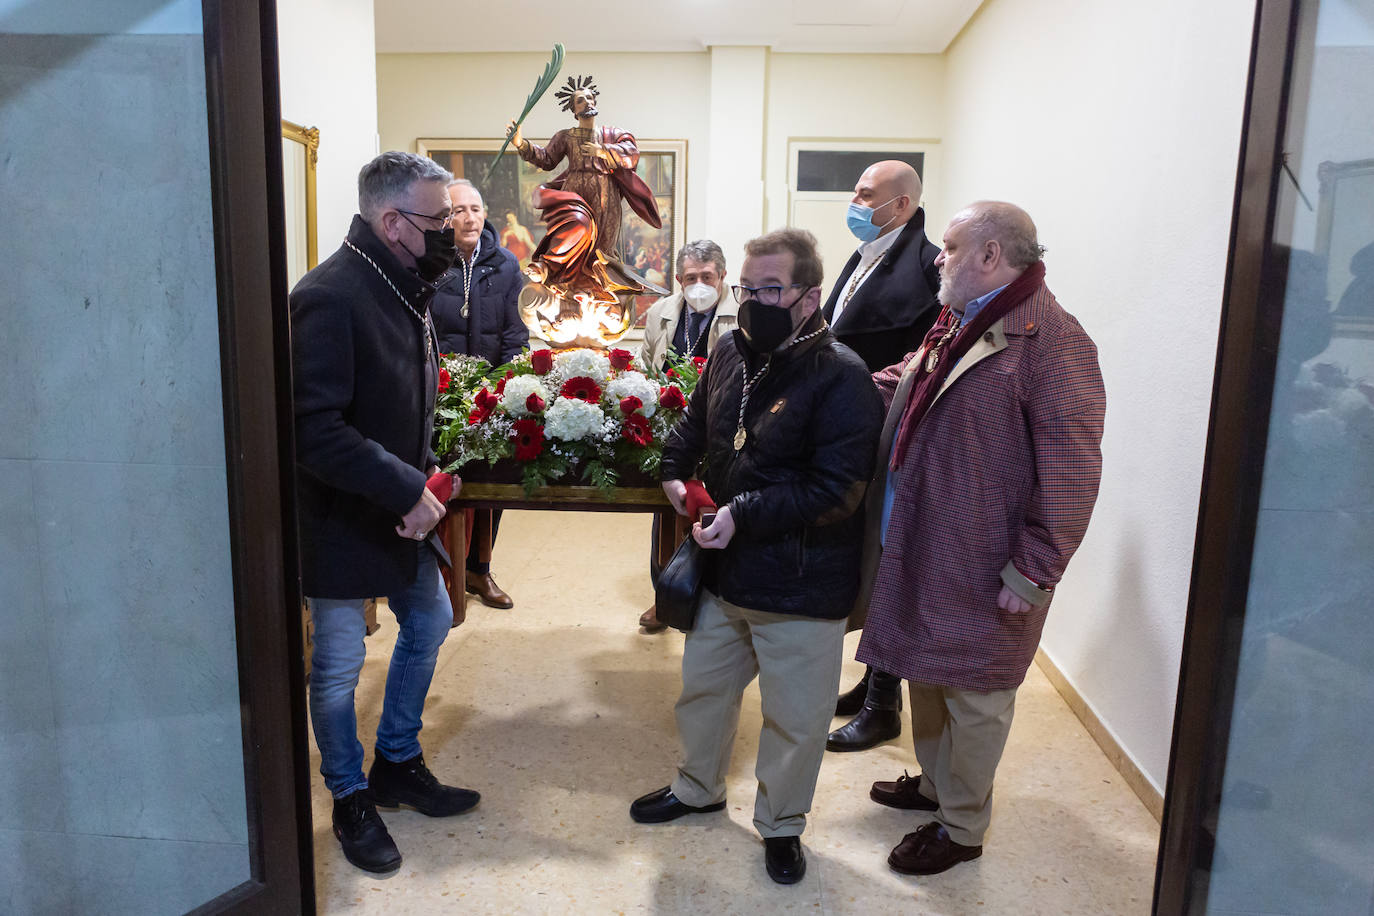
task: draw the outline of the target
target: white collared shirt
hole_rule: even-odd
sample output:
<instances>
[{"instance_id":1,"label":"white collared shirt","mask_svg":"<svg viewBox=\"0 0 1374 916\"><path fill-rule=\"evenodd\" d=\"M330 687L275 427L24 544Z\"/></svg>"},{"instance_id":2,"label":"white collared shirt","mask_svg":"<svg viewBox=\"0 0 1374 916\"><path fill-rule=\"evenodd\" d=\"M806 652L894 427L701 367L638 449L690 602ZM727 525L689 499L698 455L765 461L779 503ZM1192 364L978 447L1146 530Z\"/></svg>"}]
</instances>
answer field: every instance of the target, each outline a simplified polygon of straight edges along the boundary
<instances>
[{"instance_id":1,"label":"white collared shirt","mask_svg":"<svg viewBox=\"0 0 1374 916\"><path fill-rule=\"evenodd\" d=\"M833 327L837 323L845 307L854 294L863 284L875 268L875 264L887 253L903 230L905 226L899 226L877 238L859 246L860 260L852 274L847 278L837 301L830 323Z\"/></svg>"}]
</instances>

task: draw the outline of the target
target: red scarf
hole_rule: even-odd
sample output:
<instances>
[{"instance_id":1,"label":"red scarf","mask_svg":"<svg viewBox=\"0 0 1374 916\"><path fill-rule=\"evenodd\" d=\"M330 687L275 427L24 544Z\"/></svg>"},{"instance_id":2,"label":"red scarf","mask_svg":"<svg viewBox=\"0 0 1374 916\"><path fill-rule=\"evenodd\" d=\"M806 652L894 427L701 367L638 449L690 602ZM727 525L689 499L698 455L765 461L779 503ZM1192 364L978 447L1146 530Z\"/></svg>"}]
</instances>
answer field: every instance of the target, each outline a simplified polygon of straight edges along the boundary
<instances>
[{"instance_id":1,"label":"red scarf","mask_svg":"<svg viewBox=\"0 0 1374 916\"><path fill-rule=\"evenodd\" d=\"M896 471L904 459L910 440L919 424L931 407L949 373L989 328L1032 295L1042 283L1045 273L1043 261L1036 261L981 309L969 324L957 329L950 340L949 332L956 318L951 310L946 308L926 336L915 359L920 361L916 369L918 376L897 429L889 469ZM936 363L929 369L933 353Z\"/></svg>"}]
</instances>

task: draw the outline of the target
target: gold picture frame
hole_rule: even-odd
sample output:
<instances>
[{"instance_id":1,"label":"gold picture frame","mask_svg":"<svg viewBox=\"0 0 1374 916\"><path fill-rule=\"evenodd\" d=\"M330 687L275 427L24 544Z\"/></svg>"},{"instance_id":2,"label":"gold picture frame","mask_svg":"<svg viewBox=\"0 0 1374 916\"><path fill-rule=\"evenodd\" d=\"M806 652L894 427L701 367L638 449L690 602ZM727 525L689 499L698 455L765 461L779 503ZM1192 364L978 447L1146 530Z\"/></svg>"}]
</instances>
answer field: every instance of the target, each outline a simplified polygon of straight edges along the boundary
<instances>
[{"instance_id":1,"label":"gold picture frame","mask_svg":"<svg viewBox=\"0 0 1374 916\"><path fill-rule=\"evenodd\" d=\"M318 265L317 169L320 134L319 128L307 127L283 119L281 123L283 150L283 184L286 227L289 284L293 287L303 274Z\"/></svg>"}]
</instances>

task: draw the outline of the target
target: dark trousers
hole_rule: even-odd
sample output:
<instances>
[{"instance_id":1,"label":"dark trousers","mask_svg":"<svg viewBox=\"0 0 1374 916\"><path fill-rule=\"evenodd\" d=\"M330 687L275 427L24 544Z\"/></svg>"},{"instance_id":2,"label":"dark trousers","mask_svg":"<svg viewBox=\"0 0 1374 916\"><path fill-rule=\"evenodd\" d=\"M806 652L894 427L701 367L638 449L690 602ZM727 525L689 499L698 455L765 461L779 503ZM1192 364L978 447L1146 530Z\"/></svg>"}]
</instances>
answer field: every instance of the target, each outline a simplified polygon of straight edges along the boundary
<instances>
[{"instance_id":1,"label":"dark trousers","mask_svg":"<svg viewBox=\"0 0 1374 916\"><path fill-rule=\"evenodd\" d=\"M467 571L480 575L487 575L490 571L490 560L502 513L501 509L475 509L471 536L469 537L466 564Z\"/></svg>"}]
</instances>

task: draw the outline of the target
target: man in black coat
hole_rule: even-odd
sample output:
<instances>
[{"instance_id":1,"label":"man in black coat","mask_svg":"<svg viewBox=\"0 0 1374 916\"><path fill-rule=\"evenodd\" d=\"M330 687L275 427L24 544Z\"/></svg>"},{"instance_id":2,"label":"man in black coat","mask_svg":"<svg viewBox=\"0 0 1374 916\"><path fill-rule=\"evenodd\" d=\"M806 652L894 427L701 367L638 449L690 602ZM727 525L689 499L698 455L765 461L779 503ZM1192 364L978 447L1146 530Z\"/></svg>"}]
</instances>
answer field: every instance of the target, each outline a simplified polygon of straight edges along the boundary
<instances>
[{"instance_id":1,"label":"man in black coat","mask_svg":"<svg viewBox=\"0 0 1374 916\"><path fill-rule=\"evenodd\" d=\"M896 363L918 347L939 312L939 272L934 262L941 250L927 238L924 229L925 214L920 205L922 186L919 176L908 163L888 159L871 165L858 179L847 217L848 226L861 243L834 285L823 311L837 338L861 356L872 374ZM901 681L896 676L870 668L856 686L838 698L835 715L855 717L829 735L827 746L831 751L860 751L900 735Z\"/></svg>"},{"instance_id":2,"label":"man in black coat","mask_svg":"<svg viewBox=\"0 0 1374 916\"><path fill-rule=\"evenodd\" d=\"M864 494L873 469L883 413L881 400L861 359L835 339L819 312L822 268L811 233L785 228L749 242L735 295L740 302L739 328L719 341L682 417L665 443L662 465L663 487L678 514L685 514L685 484L705 458L704 485L720 507L710 526L693 525L693 535L713 564L683 656L683 690L675 709L683 751L674 782L633 802L630 816L640 823L657 823L725 807L725 781L744 688L758 674L765 722L759 740L754 826L765 839L767 873L779 884L801 881L806 865L799 839L812 801L842 661L845 621L857 596Z\"/></svg>"},{"instance_id":3,"label":"man in black coat","mask_svg":"<svg viewBox=\"0 0 1374 916\"><path fill-rule=\"evenodd\" d=\"M511 361L527 347L529 335L519 313L518 298L525 279L513 254L500 246L495 229L486 218L487 211L479 190L469 181L460 178L449 184L457 260L441 279L431 307L441 352L479 356L495 367ZM500 510L475 509L472 537L469 542L465 574L466 592L474 594L486 605L499 608L513 608L513 600L495 582L490 573L490 554L499 526Z\"/></svg>"},{"instance_id":4,"label":"man in black coat","mask_svg":"<svg viewBox=\"0 0 1374 916\"><path fill-rule=\"evenodd\" d=\"M438 464L430 449L438 375L437 352L427 307L437 278L453 261L448 173L431 160L410 153L388 152L368 163L359 174L359 211L341 248L303 278L290 295L302 582L315 626L309 706L324 779L334 798L333 829L350 863L372 872L398 869L401 857L375 807L405 804L433 817L456 814L478 804L478 792L441 785L427 768L418 740L422 710L440 646L452 625L452 610L437 566L443 552L433 531L446 509L425 485ZM363 748L358 739L354 692L365 657L364 603L385 595L400 627L389 669L371 771L363 776Z\"/></svg>"}]
</instances>

